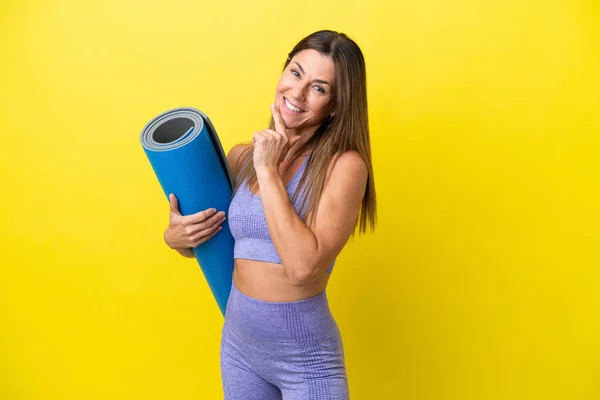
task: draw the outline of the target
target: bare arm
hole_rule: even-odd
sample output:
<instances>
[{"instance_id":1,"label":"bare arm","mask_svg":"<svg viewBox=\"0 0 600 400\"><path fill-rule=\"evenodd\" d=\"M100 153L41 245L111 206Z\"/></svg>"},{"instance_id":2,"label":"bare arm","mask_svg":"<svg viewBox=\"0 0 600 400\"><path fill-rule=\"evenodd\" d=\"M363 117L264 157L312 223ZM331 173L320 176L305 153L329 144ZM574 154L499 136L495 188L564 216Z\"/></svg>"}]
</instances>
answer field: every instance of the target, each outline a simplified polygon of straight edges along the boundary
<instances>
[{"instance_id":1,"label":"bare arm","mask_svg":"<svg viewBox=\"0 0 600 400\"><path fill-rule=\"evenodd\" d=\"M234 179L234 181L239 171L240 166L239 163L239 158L243 150L247 149L251 145L242 143L233 146L228 153L227 156L228 165ZM189 258L196 258L191 248L174 248L178 253L184 257ZM165 230L165 242L168 242L166 235L167 232Z\"/></svg>"},{"instance_id":2,"label":"bare arm","mask_svg":"<svg viewBox=\"0 0 600 400\"><path fill-rule=\"evenodd\" d=\"M241 162L240 157L243 151L247 149L252 146L252 144L244 143L240 143L233 146L230 150L227 155L227 159L230 171L235 182L235 180L240 170L241 166Z\"/></svg>"},{"instance_id":3,"label":"bare arm","mask_svg":"<svg viewBox=\"0 0 600 400\"><path fill-rule=\"evenodd\" d=\"M275 247L281 258L287 275L293 285L302 286L321 276L341 251L354 229L366 187L368 176L368 170L360 154L354 151L348 151L337 158L328 180L325 184L318 209L314 218L307 218L308 226L301 219L292 206L285 187L278 173L270 170L258 176L262 201L270 234Z\"/></svg>"},{"instance_id":4,"label":"bare arm","mask_svg":"<svg viewBox=\"0 0 600 400\"><path fill-rule=\"evenodd\" d=\"M186 248L184 249L175 249L179 254L187 258L195 258L195 257L191 248Z\"/></svg>"}]
</instances>

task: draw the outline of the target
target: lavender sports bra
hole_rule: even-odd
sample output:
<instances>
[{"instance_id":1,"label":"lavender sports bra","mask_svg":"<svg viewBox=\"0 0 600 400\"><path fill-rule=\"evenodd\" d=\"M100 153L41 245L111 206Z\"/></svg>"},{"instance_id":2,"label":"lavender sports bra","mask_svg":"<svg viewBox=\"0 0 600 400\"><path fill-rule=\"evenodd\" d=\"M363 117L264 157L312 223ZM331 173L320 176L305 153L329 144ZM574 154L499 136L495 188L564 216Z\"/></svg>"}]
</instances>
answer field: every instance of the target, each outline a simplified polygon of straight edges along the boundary
<instances>
[{"instance_id":1,"label":"lavender sports bra","mask_svg":"<svg viewBox=\"0 0 600 400\"><path fill-rule=\"evenodd\" d=\"M250 191L247 180L240 185L231 202L228 211L228 224L234 240L234 259L238 258L283 264L271 239L268 229L261 198ZM286 187L288 195L291 200L310 157L312 153L306 159ZM300 216L300 194L292 206ZM326 273L331 273L336 260L326 269Z\"/></svg>"}]
</instances>

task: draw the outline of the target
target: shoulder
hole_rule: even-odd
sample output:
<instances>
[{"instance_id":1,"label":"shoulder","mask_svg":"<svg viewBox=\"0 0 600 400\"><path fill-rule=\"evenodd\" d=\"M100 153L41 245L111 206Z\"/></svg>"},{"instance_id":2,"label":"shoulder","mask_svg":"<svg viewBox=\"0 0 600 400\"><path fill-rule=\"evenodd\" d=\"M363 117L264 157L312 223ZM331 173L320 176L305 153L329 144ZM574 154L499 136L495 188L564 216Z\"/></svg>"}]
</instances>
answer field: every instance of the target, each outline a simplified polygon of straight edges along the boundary
<instances>
[{"instance_id":1,"label":"shoulder","mask_svg":"<svg viewBox=\"0 0 600 400\"><path fill-rule=\"evenodd\" d=\"M343 153L337 153L332 159L329 164L327 175L326 183L331 180L351 181L355 182L353 186L361 187L364 182L364 186L368 177L368 168L363 158L359 152L354 150L350 150Z\"/></svg>"},{"instance_id":2,"label":"shoulder","mask_svg":"<svg viewBox=\"0 0 600 400\"><path fill-rule=\"evenodd\" d=\"M338 162L341 167L348 168L357 168L359 169L364 168L366 172L366 164L361 155L358 151L354 150L350 150L343 153L338 153L334 158L336 161L336 165Z\"/></svg>"},{"instance_id":3,"label":"shoulder","mask_svg":"<svg viewBox=\"0 0 600 400\"><path fill-rule=\"evenodd\" d=\"M229 167L234 179L236 178L239 171L241 167L241 156L244 152L252 147L252 143L240 143L233 146L229 151L227 155L227 159Z\"/></svg>"},{"instance_id":4,"label":"shoulder","mask_svg":"<svg viewBox=\"0 0 600 400\"><path fill-rule=\"evenodd\" d=\"M323 240L335 240L342 238L338 244L342 246L353 231L366 190L369 174L369 170L367 164L359 152L354 150L335 154L329 162L328 169L317 209L307 216L308 226Z\"/></svg>"},{"instance_id":5,"label":"shoulder","mask_svg":"<svg viewBox=\"0 0 600 400\"><path fill-rule=\"evenodd\" d=\"M343 208L359 206L365 194L366 189L369 176L369 171L366 163L358 151L352 150L342 153L338 153L334 155L329 163L321 196L321 200L328 204L329 207L336 207Z\"/></svg>"}]
</instances>

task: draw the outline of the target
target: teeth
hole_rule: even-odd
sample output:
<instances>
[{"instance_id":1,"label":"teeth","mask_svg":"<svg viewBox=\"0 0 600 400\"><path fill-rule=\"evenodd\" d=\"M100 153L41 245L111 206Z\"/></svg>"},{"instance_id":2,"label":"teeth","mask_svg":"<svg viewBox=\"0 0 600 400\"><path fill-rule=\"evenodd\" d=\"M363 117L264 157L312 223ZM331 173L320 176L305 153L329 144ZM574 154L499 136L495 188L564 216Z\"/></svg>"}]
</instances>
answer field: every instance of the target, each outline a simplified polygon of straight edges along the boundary
<instances>
[{"instance_id":1,"label":"teeth","mask_svg":"<svg viewBox=\"0 0 600 400\"><path fill-rule=\"evenodd\" d=\"M288 109L295 112L302 112L304 111L297 107L296 107L290 103L287 99L284 99L284 101Z\"/></svg>"}]
</instances>

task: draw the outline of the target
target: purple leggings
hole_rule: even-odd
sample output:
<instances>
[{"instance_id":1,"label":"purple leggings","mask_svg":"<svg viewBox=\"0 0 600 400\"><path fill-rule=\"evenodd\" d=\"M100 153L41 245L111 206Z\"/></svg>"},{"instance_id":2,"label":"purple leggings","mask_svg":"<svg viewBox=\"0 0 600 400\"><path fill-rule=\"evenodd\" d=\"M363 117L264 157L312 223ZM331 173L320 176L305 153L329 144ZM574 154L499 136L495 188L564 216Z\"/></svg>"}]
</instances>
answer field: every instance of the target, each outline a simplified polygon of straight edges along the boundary
<instances>
[{"instance_id":1,"label":"purple leggings","mask_svg":"<svg viewBox=\"0 0 600 400\"><path fill-rule=\"evenodd\" d=\"M250 297L241 293L233 283L227 304L221 342L220 362L223 388L226 400L272 400L276 399L291 400L347 400L349 395L342 340L338 327L330 311L325 291L308 299L290 302L269 302Z\"/></svg>"}]
</instances>

